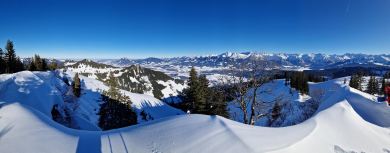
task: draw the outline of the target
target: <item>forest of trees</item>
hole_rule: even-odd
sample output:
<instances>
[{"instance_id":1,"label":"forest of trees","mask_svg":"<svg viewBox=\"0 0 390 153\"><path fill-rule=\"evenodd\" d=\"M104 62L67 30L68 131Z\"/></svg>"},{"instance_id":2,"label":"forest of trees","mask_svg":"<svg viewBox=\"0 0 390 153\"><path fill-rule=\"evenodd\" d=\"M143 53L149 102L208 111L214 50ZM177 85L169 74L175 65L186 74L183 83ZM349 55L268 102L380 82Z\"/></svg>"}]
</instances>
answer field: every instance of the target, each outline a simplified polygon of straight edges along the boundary
<instances>
[{"instance_id":1,"label":"forest of trees","mask_svg":"<svg viewBox=\"0 0 390 153\"><path fill-rule=\"evenodd\" d=\"M190 76L188 80L188 88L184 90L181 96L183 101L179 106L175 106L185 111L190 110L191 112L196 113L211 115L218 115L227 117L228 115L226 108L226 98L223 93L224 92L217 87L209 87L209 82L205 75L198 75L198 73L193 66L189 72Z\"/></svg>"},{"instance_id":2,"label":"forest of trees","mask_svg":"<svg viewBox=\"0 0 390 153\"><path fill-rule=\"evenodd\" d=\"M42 58L39 55L35 54L37 55L33 55L35 56L31 58L31 61L28 68L29 71L46 71L50 69L51 70L53 70L57 68L57 66L56 62L49 63L51 64L49 65L48 66L46 59Z\"/></svg>"},{"instance_id":3,"label":"forest of trees","mask_svg":"<svg viewBox=\"0 0 390 153\"><path fill-rule=\"evenodd\" d=\"M385 87L390 85L386 80L390 78L389 72L386 72L381 79L378 79L378 78L374 76L370 76L366 86L366 87L365 91L363 88L363 83L365 82L364 75L360 74L362 73L358 73L356 74L351 76L349 84L350 87L357 89L361 91L364 91L368 93L370 94L374 94L383 95L384 93Z\"/></svg>"},{"instance_id":4,"label":"forest of trees","mask_svg":"<svg viewBox=\"0 0 390 153\"><path fill-rule=\"evenodd\" d=\"M26 69L30 71L44 71L57 69L57 63L55 62L47 63L46 59L42 58L38 55L33 55L35 56L31 58L31 62L25 65L21 60L19 56L17 56L15 50L13 41L9 40L7 40L6 45L4 51L1 47L0 50L0 74L7 73L14 73L26 70Z\"/></svg>"},{"instance_id":5,"label":"forest of trees","mask_svg":"<svg viewBox=\"0 0 390 153\"><path fill-rule=\"evenodd\" d=\"M131 106L132 103L129 97L119 92L118 84L115 78L111 72L109 78L108 83L109 87L110 87L108 91L104 91L102 95L102 99L103 103L101 104L100 113L99 111L100 116L99 121L99 127L103 129L103 130L107 130L119 128L137 124L137 115Z\"/></svg>"},{"instance_id":6,"label":"forest of trees","mask_svg":"<svg viewBox=\"0 0 390 153\"><path fill-rule=\"evenodd\" d=\"M14 43L10 40L9 39L6 43L5 50L4 52L3 49L0 48L0 74L7 73L14 73L25 70L24 66L20 59L16 54L14 47Z\"/></svg>"},{"instance_id":7,"label":"forest of trees","mask_svg":"<svg viewBox=\"0 0 390 153\"><path fill-rule=\"evenodd\" d=\"M308 94L309 92L309 86L308 84L309 78L304 72L286 72L285 77L286 75L285 85L290 85L291 88L295 88L296 90L300 91L301 94ZM319 77L316 77L312 76L310 78L313 80L310 80L315 82L318 81L322 81L324 80Z\"/></svg>"}]
</instances>

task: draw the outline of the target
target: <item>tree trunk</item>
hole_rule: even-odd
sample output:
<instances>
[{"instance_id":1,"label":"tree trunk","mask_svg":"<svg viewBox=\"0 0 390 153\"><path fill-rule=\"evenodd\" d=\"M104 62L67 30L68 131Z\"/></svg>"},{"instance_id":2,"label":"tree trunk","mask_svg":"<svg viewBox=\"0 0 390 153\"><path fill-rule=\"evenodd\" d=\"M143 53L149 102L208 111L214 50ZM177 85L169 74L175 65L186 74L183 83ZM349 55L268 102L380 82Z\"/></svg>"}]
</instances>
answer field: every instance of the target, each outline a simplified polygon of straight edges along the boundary
<instances>
[{"instance_id":1,"label":"tree trunk","mask_svg":"<svg viewBox=\"0 0 390 153\"><path fill-rule=\"evenodd\" d=\"M246 104L244 100L244 96L242 94L240 97L240 101L241 109L243 113L243 120L244 124L247 124L248 123L247 118L247 113Z\"/></svg>"},{"instance_id":2,"label":"tree trunk","mask_svg":"<svg viewBox=\"0 0 390 153\"><path fill-rule=\"evenodd\" d=\"M250 123L248 124L253 125L255 124L255 105L256 101L257 89L259 88L255 87L252 100L251 109Z\"/></svg>"}]
</instances>

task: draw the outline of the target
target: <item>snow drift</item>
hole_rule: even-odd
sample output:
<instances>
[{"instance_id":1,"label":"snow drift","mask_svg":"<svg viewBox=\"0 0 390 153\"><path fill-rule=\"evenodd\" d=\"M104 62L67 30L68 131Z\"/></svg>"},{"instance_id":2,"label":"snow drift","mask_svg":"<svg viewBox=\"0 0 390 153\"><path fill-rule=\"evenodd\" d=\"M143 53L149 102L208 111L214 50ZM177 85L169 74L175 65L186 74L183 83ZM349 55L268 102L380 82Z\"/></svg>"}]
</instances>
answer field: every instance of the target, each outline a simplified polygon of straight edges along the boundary
<instances>
[{"instance_id":1,"label":"snow drift","mask_svg":"<svg viewBox=\"0 0 390 153\"><path fill-rule=\"evenodd\" d=\"M145 152L192 152L196 153L203 152L309 152L323 153L334 152L338 153L349 152L364 152L371 153L390 152L390 108L379 102L374 101L372 96L350 88L344 85L338 79L311 85L311 88L324 89L325 92L319 109L313 117L297 125L280 128L271 128L246 125L217 116L193 115L182 115L172 116L129 127L107 131L86 131L70 129L58 124L51 119L39 105L45 101L29 99L33 102L23 102L23 98L18 99L2 95L4 92L12 93L19 90L4 89L3 85L14 75L4 75L0 78L1 93L0 100L5 102L0 109L0 152L18 152L22 153L29 152L38 152L42 153L59 152L68 153L72 152L81 153Z\"/></svg>"}]
</instances>

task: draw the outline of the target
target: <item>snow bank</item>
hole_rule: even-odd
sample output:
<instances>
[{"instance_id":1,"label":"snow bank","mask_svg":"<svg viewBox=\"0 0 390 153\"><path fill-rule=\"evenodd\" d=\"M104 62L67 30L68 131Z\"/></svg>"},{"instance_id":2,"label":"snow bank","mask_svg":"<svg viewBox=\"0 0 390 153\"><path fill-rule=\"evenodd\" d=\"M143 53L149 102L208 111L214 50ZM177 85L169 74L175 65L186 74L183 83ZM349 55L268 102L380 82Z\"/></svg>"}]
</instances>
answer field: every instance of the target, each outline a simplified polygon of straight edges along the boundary
<instances>
[{"instance_id":1,"label":"snow bank","mask_svg":"<svg viewBox=\"0 0 390 153\"><path fill-rule=\"evenodd\" d=\"M4 75L0 77L2 87L6 86L14 87L12 91L1 88L1 101L7 100L0 109L0 152L9 153L15 152L22 153L37 152L41 153L62 152L92 153L133 152L141 153L145 152L222 152L226 153L235 152L280 152L284 153L297 152L307 153L352 152L364 152L373 153L388 152L390 148L390 143L389 115L385 112L390 109L381 103L373 101L371 96L349 88L341 84L336 80L311 85L312 89L324 89L326 93L320 98L324 100L315 116L297 125L280 128L271 128L245 125L219 116L193 115L177 115L164 118L129 127L107 131L86 131L70 129L58 124L51 119L38 104L27 102L13 102L19 100L33 100L27 96L18 99L13 96L7 97L3 92L13 93L17 91L22 97L27 92L22 92L17 89L24 87L28 89L36 87L40 91L53 91L43 82L37 75L26 72L22 72L14 76ZM152 101L149 106L156 106L161 105L153 102L151 97L132 95L134 101L141 99ZM26 84L22 80L35 80L42 85ZM96 82L85 88L91 88L95 85L102 87ZM50 97L43 93L33 92L40 96ZM16 85L19 82L23 85ZM22 75L21 79L18 75ZM40 102L44 102L41 98Z\"/></svg>"}]
</instances>

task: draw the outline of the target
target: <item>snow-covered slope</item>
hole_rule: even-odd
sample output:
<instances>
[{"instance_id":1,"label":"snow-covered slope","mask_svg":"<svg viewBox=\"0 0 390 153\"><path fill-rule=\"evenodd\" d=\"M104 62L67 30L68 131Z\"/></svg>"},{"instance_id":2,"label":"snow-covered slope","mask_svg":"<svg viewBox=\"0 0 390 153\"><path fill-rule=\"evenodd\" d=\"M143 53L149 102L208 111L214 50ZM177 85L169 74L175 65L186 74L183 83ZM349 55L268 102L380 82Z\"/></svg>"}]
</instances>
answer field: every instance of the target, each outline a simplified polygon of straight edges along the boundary
<instances>
[{"instance_id":1,"label":"snow-covered slope","mask_svg":"<svg viewBox=\"0 0 390 153\"><path fill-rule=\"evenodd\" d=\"M287 153L292 152L325 153L332 152L339 153L350 152L385 153L390 152L390 108L383 103L373 101L372 96L350 88L342 84L342 80L335 80L311 85L311 88L324 89L325 91L322 98L322 102L316 114L311 118L297 125L280 128L271 128L246 125L217 116L193 115L185 115L173 116L129 127L103 132L75 130L64 127L51 120L41 108L30 104L16 101L12 103L2 97L1 101L5 101L0 109L0 152L17 152L21 153L32 152L48 153L55 152L99 153L126 152L180 152L277 152ZM8 80L16 75L2 75L1 80ZM46 101L38 99L36 103L43 103Z\"/></svg>"},{"instance_id":2,"label":"snow-covered slope","mask_svg":"<svg viewBox=\"0 0 390 153\"><path fill-rule=\"evenodd\" d=\"M72 125L68 125L74 128L88 130L99 130L98 123L99 117L98 113L100 109L101 97L101 92L104 90L108 90L108 87L99 81L88 77L80 76L82 84L81 95L79 99L72 96L67 92L71 92L68 87L61 78L65 77L69 80L72 80L73 73L71 72L63 73L59 71L53 72L34 72L24 71L17 73L0 75L0 101L7 104L14 103L20 103L23 105L29 106L43 113L48 117L51 118L51 113L53 106L57 104L60 109L68 111L68 112L72 118ZM145 122L140 114L142 110L149 116L149 120L161 118L174 115L183 114L181 110L176 109L153 97L148 95L132 93L124 90L120 92L130 97L132 105L138 115L138 123Z\"/></svg>"},{"instance_id":3,"label":"snow-covered slope","mask_svg":"<svg viewBox=\"0 0 390 153\"><path fill-rule=\"evenodd\" d=\"M112 72L117 82L118 82L119 88L135 93L140 93L150 95L160 99L168 98L173 96L177 96L179 91L180 93L186 86L182 80L178 80L174 79L167 75L161 72L141 67L138 65L132 65L127 67L121 68L94 62L94 61L85 59L71 65L66 65L65 70L80 74L103 82L109 80L109 74Z\"/></svg>"}]
</instances>

